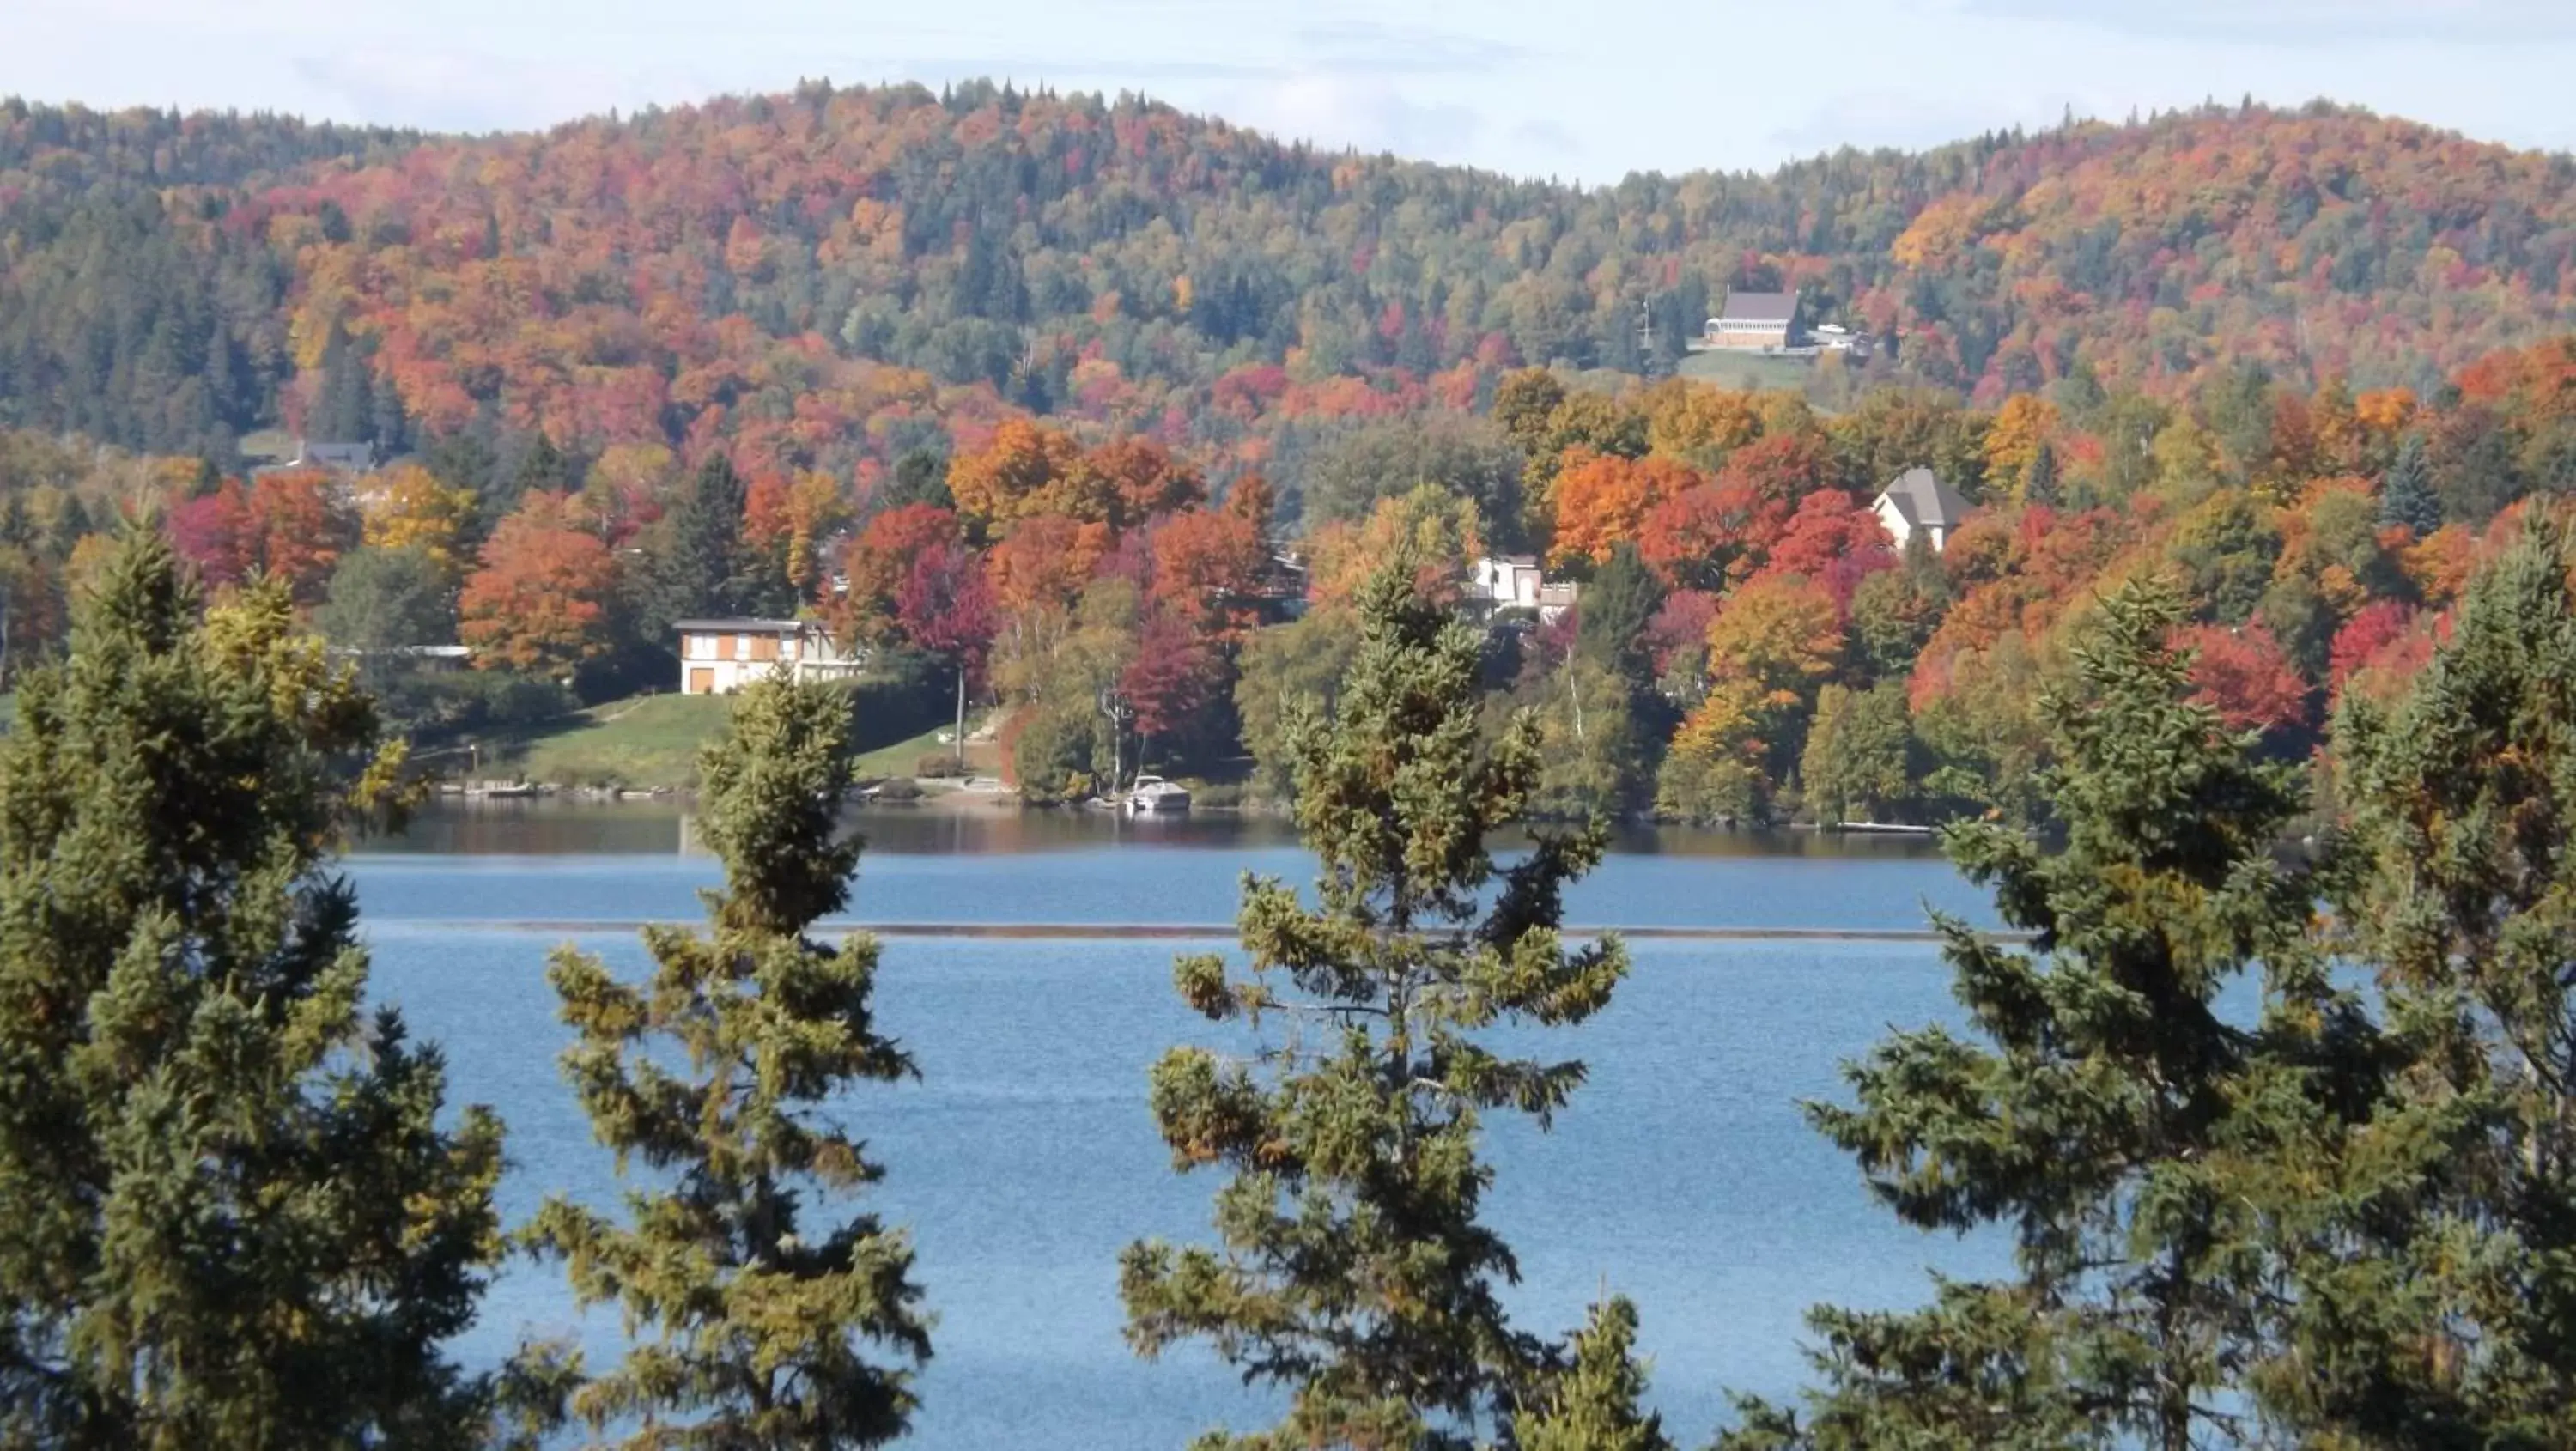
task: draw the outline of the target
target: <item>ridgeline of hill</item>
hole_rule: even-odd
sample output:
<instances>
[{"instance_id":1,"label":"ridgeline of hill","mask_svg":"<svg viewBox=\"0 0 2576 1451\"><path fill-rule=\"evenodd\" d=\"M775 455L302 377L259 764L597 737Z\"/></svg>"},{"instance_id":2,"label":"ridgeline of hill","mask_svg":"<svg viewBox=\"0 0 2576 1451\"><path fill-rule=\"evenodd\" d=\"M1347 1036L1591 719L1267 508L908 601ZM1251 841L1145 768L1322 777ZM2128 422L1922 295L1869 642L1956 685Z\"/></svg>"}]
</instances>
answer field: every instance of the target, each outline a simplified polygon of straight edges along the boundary
<instances>
[{"instance_id":1,"label":"ridgeline of hill","mask_svg":"<svg viewBox=\"0 0 2576 1451\"><path fill-rule=\"evenodd\" d=\"M155 451L228 457L232 439L268 425L397 445L484 419L590 453L640 439L684 448L731 436L737 455L843 473L860 458L891 459L941 422L974 424L1012 408L1088 418L1215 454L1265 455L1256 420L1452 402L1513 362L1633 369L1671 362L1728 286L1805 288L1810 315L1902 336L1888 375L1996 399L2086 369L2105 385L2174 391L2212 369L2251 361L2282 382L2431 387L2477 355L2547 336L2570 323L2576 165L2350 110L2231 108L1984 137L1919 154L1848 151L1757 175L1638 176L1592 191L1399 160L1322 152L1153 104L990 87L837 89L814 83L795 91L475 140L250 117L97 112L0 102L0 420Z\"/></svg>"}]
</instances>

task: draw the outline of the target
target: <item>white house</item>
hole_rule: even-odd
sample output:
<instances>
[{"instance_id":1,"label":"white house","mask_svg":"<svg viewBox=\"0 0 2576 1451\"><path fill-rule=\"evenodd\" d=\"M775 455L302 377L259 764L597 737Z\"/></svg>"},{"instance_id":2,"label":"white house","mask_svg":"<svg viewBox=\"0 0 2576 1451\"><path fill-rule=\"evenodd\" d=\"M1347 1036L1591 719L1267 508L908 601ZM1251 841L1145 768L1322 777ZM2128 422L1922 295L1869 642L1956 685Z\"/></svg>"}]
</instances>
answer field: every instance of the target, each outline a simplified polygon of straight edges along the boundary
<instances>
[{"instance_id":1,"label":"white house","mask_svg":"<svg viewBox=\"0 0 2576 1451\"><path fill-rule=\"evenodd\" d=\"M1953 488L1939 479L1929 468L1917 466L1904 472L1886 486L1872 506L1898 548L1903 549L1917 531L1925 532L1930 548L1938 553L1973 506Z\"/></svg>"},{"instance_id":2,"label":"white house","mask_svg":"<svg viewBox=\"0 0 2576 1451\"><path fill-rule=\"evenodd\" d=\"M1535 555L1511 555L1477 559L1471 577L1470 599L1490 610L1513 608L1532 610L1542 622L1552 623L1575 604L1580 586L1570 581L1547 581Z\"/></svg>"},{"instance_id":3,"label":"white house","mask_svg":"<svg viewBox=\"0 0 2576 1451\"><path fill-rule=\"evenodd\" d=\"M797 679L843 679L856 675L866 663L863 652L842 650L823 628L809 621L752 619L681 620L675 627L680 639L681 692L688 695L730 694L786 663Z\"/></svg>"}]
</instances>

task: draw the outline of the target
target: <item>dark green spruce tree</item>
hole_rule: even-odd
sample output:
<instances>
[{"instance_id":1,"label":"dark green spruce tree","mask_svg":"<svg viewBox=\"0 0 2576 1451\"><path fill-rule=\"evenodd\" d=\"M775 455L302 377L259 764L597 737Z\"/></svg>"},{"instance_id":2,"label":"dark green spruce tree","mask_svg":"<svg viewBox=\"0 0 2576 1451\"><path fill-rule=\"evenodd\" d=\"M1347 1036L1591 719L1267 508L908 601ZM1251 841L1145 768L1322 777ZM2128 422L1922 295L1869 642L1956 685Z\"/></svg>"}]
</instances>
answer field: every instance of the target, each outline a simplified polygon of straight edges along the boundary
<instances>
[{"instance_id":1,"label":"dark green spruce tree","mask_svg":"<svg viewBox=\"0 0 2576 1451\"><path fill-rule=\"evenodd\" d=\"M1558 1349L1510 1326L1496 1293L1518 1273L1512 1251L1478 1216L1492 1173L1476 1154L1482 1115L1515 1111L1546 1124L1584 1078L1582 1064L1506 1058L1479 1042L1479 1032L1501 1022L1575 1024L1606 1005L1628 962L1615 938L1570 951L1559 931L1561 888L1599 860L1600 831L1541 839L1518 865L1497 866L1488 838L1515 820L1538 774L1533 722L1521 717L1489 748L1480 737L1477 635L1416 594L1401 565L1370 581L1359 599L1361 646L1329 726L1306 714L1290 728L1299 826L1323 868L1313 909L1277 879L1248 879L1239 923L1252 974L1236 979L1217 956L1184 957L1174 971L1181 997L1212 1019L1287 1030L1268 1052L1236 1060L1199 1048L1173 1049L1152 1072L1151 1106L1178 1168L1229 1170L1216 1204L1217 1247L1136 1243L1121 1263L1130 1344L1149 1358L1181 1340L1206 1340L1249 1381L1289 1391L1287 1418L1267 1433L1208 1436L1205 1447L1455 1448L1507 1436L1513 1419L1557 1382Z\"/></svg>"},{"instance_id":2,"label":"dark green spruce tree","mask_svg":"<svg viewBox=\"0 0 2576 1451\"><path fill-rule=\"evenodd\" d=\"M2024 482L2023 499L2028 504L2056 507L2063 502L2059 460L2052 444L2043 440L2034 451Z\"/></svg>"},{"instance_id":3,"label":"dark green spruce tree","mask_svg":"<svg viewBox=\"0 0 2576 1451\"><path fill-rule=\"evenodd\" d=\"M1647 646L1647 630L1665 601L1665 590L1632 543L1621 543L1582 592L1576 620L1578 650L1628 682L1633 691L1643 693L1653 685L1653 665Z\"/></svg>"},{"instance_id":4,"label":"dark green spruce tree","mask_svg":"<svg viewBox=\"0 0 2576 1451\"><path fill-rule=\"evenodd\" d=\"M1965 874L1993 890L2003 923L2032 935L2028 952L1990 940L1953 918L1938 923L1973 1037L1935 1028L1897 1034L1848 1070L1857 1106L1809 1105L1813 1122L1858 1161L1875 1195L1910 1226L1957 1231L1995 1224L2013 1237L2017 1274L1994 1282L1941 1282L1933 1307L1902 1313L1814 1312L1822 1383L1803 1417L1752 1401L1728 1448L2187 1448L2242 1443L2255 1432L2247 1369L2267 1347L2277 1259L2266 1251L2266 1208L2319 1111L2306 1067L2350 1010L2329 991L2314 931L2310 881L2274 862L2271 849L2302 802L2289 768L2261 762L2192 695L2187 659L2166 643L2183 611L2169 586L2132 583L2106 602L2075 650L2072 678L2043 697L2057 758L2042 783L2067 836L2062 852L1992 822L1952 829L1947 847ZM2218 1007L2222 990L2259 975L2265 1007L2254 1022L2231 1021Z\"/></svg>"},{"instance_id":5,"label":"dark green spruce tree","mask_svg":"<svg viewBox=\"0 0 2576 1451\"><path fill-rule=\"evenodd\" d=\"M389 801L398 752L380 749L374 708L314 638L296 633L284 589L258 586L207 612L163 539L131 535L78 608L69 659L27 675L0 762L0 1445L68 1448L255 1448L462 1447L486 1444L493 1386L459 1371L441 1347L468 1324L502 1245L491 1196L501 1168L501 1126L479 1107L443 1129L444 1069L436 1049L410 1041L397 1013L361 1011L368 970L352 889L326 870L327 852L359 815Z\"/></svg>"},{"instance_id":6,"label":"dark green spruce tree","mask_svg":"<svg viewBox=\"0 0 2576 1451\"><path fill-rule=\"evenodd\" d=\"M941 450L925 447L908 450L898 459L883 492L879 507L890 509L916 504L954 509L954 499L948 484L948 458Z\"/></svg>"},{"instance_id":7,"label":"dark green spruce tree","mask_svg":"<svg viewBox=\"0 0 2576 1451\"><path fill-rule=\"evenodd\" d=\"M563 1065L602 1143L653 1171L659 1187L630 1190L624 1223L557 1198L540 1211L531 1240L565 1262L582 1304L617 1303L631 1330L623 1364L579 1386L572 1408L602 1434L616 1427L632 1448L842 1448L881 1445L903 1435L914 1407L913 1372L931 1354L907 1237L862 1212L828 1223L827 1214L883 1173L838 1120L851 1085L908 1078L914 1066L873 1022L877 943L860 933L828 947L807 935L815 923L845 905L862 844L838 825L851 784L849 695L833 687L768 678L742 692L727 736L704 752L705 838L725 866L726 888L708 894L710 932L656 926L644 934L656 967L649 983L620 983L597 958L564 949L550 973L578 1039Z\"/></svg>"},{"instance_id":8,"label":"dark green spruce tree","mask_svg":"<svg viewBox=\"0 0 2576 1451\"><path fill-rule=\"evenodd\" d=\"M685 495L669 516L669 533L655 573L646 619L647 639L663 639L673 621L695 617L778 616L792 612L796 604L781 559L771 559L745 542L747 495L745 482L721 453L710 456L695 474Z\"/></svg>"},{"instance_id":9,"label":"dark green spruce tree","mask_svg":"<svg viewBox=\"0 0 2576 1451\"><path fill-rule=\"evenodd\" d=\"M2395 1058L2373 1115L2334 1155L2311 1162L2327 1211L2305 1217L2288 1347L2265 1388L2284 1419L2318 1445L2359 1448L2565 1446L2576 1429L2576 599L2570 599L2570 536L2562 524L2537 523L2470 582L2448 638L2401 698L2388 706L2353 696L2339 721L2335 749L2349 851L2335 894L2352 959L2374 968Z\"/></svg>"},{"instance_id":10,"label":"dark green spruce tree","mask_svg":"<svg viewBox=\"0 0 2576 1451\"><path fill-rule=\"evenodd\" d=\"M2382 524L2408 526L2419 539L2441 528L2444 516L2443 502L2435 487L2422 433L2410 432L2404 439L2394 462L2382 481L2379 518Z\"/></svg>"}]
</instances>

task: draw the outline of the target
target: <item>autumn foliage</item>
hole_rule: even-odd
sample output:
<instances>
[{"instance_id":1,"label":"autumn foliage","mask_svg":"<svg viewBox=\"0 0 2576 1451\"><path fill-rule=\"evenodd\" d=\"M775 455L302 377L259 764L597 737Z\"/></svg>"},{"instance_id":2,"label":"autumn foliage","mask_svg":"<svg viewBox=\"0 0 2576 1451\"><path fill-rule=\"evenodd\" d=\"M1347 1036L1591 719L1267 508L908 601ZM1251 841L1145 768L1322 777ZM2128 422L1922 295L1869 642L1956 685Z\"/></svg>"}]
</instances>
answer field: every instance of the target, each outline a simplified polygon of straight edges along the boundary
<instances>
[{"instance_id":1,"label":"autumn foliage","mask_svg":"<svg viewBox=\"0 0 2576 1451\"><path fill-rule=\"evenodd\" d=\"M603 623L612 601L617 577L616 561L573 499L537 492L497 526L482 553L482 567L466 579L459 602L461 640L477 651L477 664L545 674L560 673L603 652L608 642Z\"/></svg>"}]
</instances>

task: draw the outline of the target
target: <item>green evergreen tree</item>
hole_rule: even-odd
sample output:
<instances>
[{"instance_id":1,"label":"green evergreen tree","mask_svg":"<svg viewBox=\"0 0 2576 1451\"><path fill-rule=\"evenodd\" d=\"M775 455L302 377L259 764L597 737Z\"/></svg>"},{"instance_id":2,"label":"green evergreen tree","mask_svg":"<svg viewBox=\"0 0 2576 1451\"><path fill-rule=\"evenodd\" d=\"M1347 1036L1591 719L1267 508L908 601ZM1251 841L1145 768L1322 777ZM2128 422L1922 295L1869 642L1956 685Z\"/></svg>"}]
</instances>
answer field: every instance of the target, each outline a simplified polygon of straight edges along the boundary
<instances>
[{"instance_id":1,"label":"green evergreen tree","mask_svg":"<svg viewBox=\"0 0 2576 1451\"><path fill-rule=\"evenodd\" d=\"M372 392L367 360L362 350L335 326L320 361L321 385L305 425L308 437L315 442L351 443L365 441L370 435Z\"/></svg>"},{"instance_id":2,"label":"green evergreen tree","mask_svg":"<svg viewBox=\"0 0 2576 1451\"><path fill-rule=\"evenodd\" d=\"M1935 1028L1897 1034L1849 1071L1858 1106L1810 1105L1810 1118L1860 1164L1874 1191L1904 1222L1927 1229L2009 1225L2019 1274L1996 1283L1942 1283L1932 1309L1895 1313L1817 1312L1823 1389L1811 1395L1808 1422L1755 1402L1728 1447L2147 1447L2170 1451L2238 1439L2247 1431L2246 1371L2266 1336L2264 1215L2294 1140L2317 1111L2295 1066L2319 1057L2320 1024L2340 1020L2312 930L2309 880L2274 863L2271 850L2301 803L2290 768L2261 762L2192 695L2187 658L2166 643L2184 613L2173 588L2159 582L2123 586L2075 648L2072 679L2043 696L2057 758L2042 780L2067 836L2060 853L1993 822L1952 829L1947 847L1967 876L1992 888L2004 924L2033 934L2030 952L2011 949L1950 918L1939 922L1959 995L1982 1043ZM2216 1006L2222 989L2259 970L2268 1008L2259 1027L2227 1021Z\"/></svg>"},{"instance_id":3,"label":"green evergreen tree","mask_svg":"<svg viewBox=\"0 0 2576 1451\"><path fill-rule=\"evenodd\" d=\"M1603 668L1619 674L1639 693L1652 687L1653 663L1646 644L1646 631L1665 601L1664 588L1631 543L1620 543L1583 590L1577 610L1577 644L1580 651Z\"/></svg>"},{"instance_id":4,"label":"green evergreen tree","mask_svg":"<svg viewBox=\"0 0 2576 1451\"><path fill-rule=\"evenodd\" d=\"M692 617L773 616L792 612L795 601L780 559L767 558L743 540L748 495L743 480L723 454L711 455L696 473L688 491L670 515L663 552L656 565L645 625L647 639L663 639L673 622Z\"/></svg>"},{"instance_id":5,"label":"green evergreen tree","mask_svg":"<svg viewBox=\"0 0 2576 1451\"><path fill-rule=\"evenodd\" d=\"M469 1323L500 1246L491 1193L501 1169L501 1126L479 1107L443 1129L444 1069L436 1049L409 1041L398 1013L361 1014L368 967L350 886L324 871L325 854L355 815L389 801L399 750L378 748L374 709L313 637L296 635L285 590L261 585L206 613L158 534L129 537L79 610L69 659L28 675L0 759L0 1271L0 1444L79 1448L327 1448L481 1445L494 1385L458 1371L441 1347Z\"/></svg>"},{"instance_id":6,"label":"green evergreen tree","mask_svg":"<svg viewBox=\"0 0 2576 1451\"><path fill-rule=\"evenodd\" d=\"M664 1186L628 1192L626 1225L558 1198L540 1211L531 1240L564 1260L581 1303L617 1302L636 1338L621 1366L580 1386L572 1405L599 1433L622 1426L632 1448L836 1448L880 1445L903 1435L914 1407L913 1374L931 1350L907 1237L861 1212L828 1229L813 1226L830 1203L882 1177L834 1112L850 1085L913 1077L910 1059L875 1028L872 1001L878 947L862 933L829 948L807 936L815 922L845 906L862 843L838 828L852 782L850 696L830 686L768 678L742 692L727 736L704 752L705 839L725 865L725 890L707 894L712 932L655 926L644 937L657 966L649 984L618 982L598 959L566 948L549 970L577 1039L564 1065L599 1138L625 1163L639 1157Z\"/></svg>"},{"instance_id":7,"label":"green evergreen tree","mask_svg":"<svg viewBox=\"0 0 2576 1451\"><path fill-rule=\"evenodd\" d=\"M1533 723L1518 719L1488 748L1480 741L1477 634L1417 595L1401 561L1365 586L1358 604L1363 642L1330 726L1305 714L1291 730L1299 825L1323 867L1314 910L1276 879L1249 879L1239 921L1252 975L1234 980L1218 956L1184 957L1174 971L1181 997L1211 1019L1299 1025L1289 1042L1246 1063L1201 1048L1175 1048L1152 1072L1152 1108L1178 1169L1224 1166L1232 1176L1216 1197L1220 1248L1140 1242L1126 1251L1120 1276L1131 1345L1149 1358L1181 1340L1206 1339L1251 1381L1288 1387L1292 1406L1274 1431L1203 1441L1203 1446L1460 1448L1499 1432L1555 1366L1549 1345L1509 1325L1496 1291L1517 1274L1510 1249L1477 1215L1492 1174L1475 1153L1483 1114L1525 1112L1544 1126L1584 1078L1581 1063L1505 1058L1478 1041L1477 1031L1506 1020L1546 1025L1579 1022L1606 1004L1628 961L1615 938L1570 951L1558 933L1560 889L1599 859L1602 833L1542 837L1521 864L1498 869L1487 849L1492 832L1514 821L1539 772Z\"/></svg>"},{"instance_id":8,"label":"green evergreen tree","mask_svg":"<svg viewBox=\"0 0 2576 1451\"><path fill-rule=\"evenodd\" d=\"M511 475L508 486L514 508L518 499L531 492L569 492L577 486L576 470L573 463L541 429L534 433Z\"/></svg>"},{"instance_id":9,"label":"green evergreen tree","mask_svg":"<svg viewBox=\"0 0 2576 1451\"><path fill-rule=\"evenodd\" d=\"M2062 501L2059 463L2053 445L2043 439L2033 454L2024 483L2023 497L2026 503L2056 508Z\"/></svg>"},{"instance_id":10,"label":"green evergreen tree","mask_svg":"<svg viewBox=\"0 0 2576 1451\"><path fill-rule=\"evenodd\" d=\"M487 423L470 431L437 440L423 451L431 472L447 485L476 493L478 537L486 537L533 492L566 493L579 487L579 469L541 430L534 432L508 468L491 440Z\"/></svg>"},{"instance_id":11,"label":"green evergreen tree","mask_svg":"<svg viewBox=\"0 0 2576 1451\"><path fill-rule=\"evenodd\" d=\"M1640 1404L1647 1387L1646 1369L1633 1356L1638 1321L1634 1306L1625 1298L1615 1297L1592 1310L1587 1327L1572 1338L1570 1365L1515 1425L1519 1451L1672 1451L1672 1443L1662 1432L1660 1416L1644 1411Z\"/></svg>"},{"instance_id":12,"label":"green evergreen tree","mask_svg":"<svg viewBox=\"0 0 2576 1451\"><path fill-rule=\"evenodd\" d=\"M2445 510L2435 486L2424 440L2420 433L2409 433L2384 479L2381 494L2379 522L2388 525L2405 525L2420 539L2441 528Z\"/></svg>"},{"instance_id":13,"label":"green evergreen tree","mask_svg":"<svg viewBox=\"0 0 2576 1451\"><path fill-rule=\"evenodd\" d=\"M411 442L409 422L397 384L389 373L378 373L373 379L370 391L368 433L378 450L379 457L391 457L404 451Z\"/></svg>"},{"instance_id":14,"label":"green evergreen tree","mask_svg":"<svg viewBox=\"0 0 2576 1451\"><path fill-rule=\"evenodd\" d=\"M693 617L722 617L734 614L731 585L746 509L746 488L729 461L720 452L709 457L692 478L688 489L668 516L668 532L655 570L656 588L654 635L663 633L672 621Z\"/></svg>"},{"instance_id":15,"label":"green evergreen tree","mask_svg":"<svg viewBox=\"0 0 2576 1451\"><path fill-rule=\"evenodd\" d=\"M2351 696L2338 723L2336 750L2350 849L2334 894L2353 958L2375 968L2391 1057L2369 1122L2305 1167L2326 1207L2301 1221L2287 1350L2265 1385L2278 1416L2322 1445L2361 1447L2565 1445L2576 1420L2576 892L2576 601L2569 593L2570 538L2563 525L2537 523L2470 583L2448 638L2401 699L2385 707Z\"/></svg>"},{"instance_id":16,"label":"green evergreen tree","mask_svg":"<svg viewBox=\"0 0 2576 1451\"><path fill-rule=\"evenodd\" d=\"M915 504L926 504L942 508L954 508L954 502L948 482L949 460L944 452L934 448L923 447L908 450L897 460L882 500L883 507L889 509Z\"/></svg>"}]
</instances>

